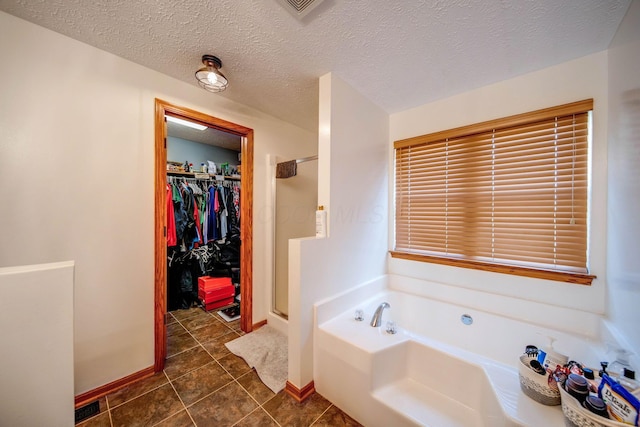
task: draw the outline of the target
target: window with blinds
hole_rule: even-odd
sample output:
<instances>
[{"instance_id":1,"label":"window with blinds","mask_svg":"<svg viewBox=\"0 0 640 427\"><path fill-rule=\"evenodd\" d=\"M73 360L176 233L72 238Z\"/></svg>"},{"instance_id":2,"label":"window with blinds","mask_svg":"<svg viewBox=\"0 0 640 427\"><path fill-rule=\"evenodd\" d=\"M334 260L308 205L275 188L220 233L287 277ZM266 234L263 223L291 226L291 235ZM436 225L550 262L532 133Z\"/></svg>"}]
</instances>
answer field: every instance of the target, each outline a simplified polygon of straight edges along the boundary
<instances>
[{"instance_id":1,"label":"window with blinds","mask_svg":"<svg viewBox=\"0 0 640 427\"><path fill-rule=\"evenodd\" d=\"M591 283L593 276L588 275L588 211L588 170L590 121L593 100L579 102L395 142L395 248L391 256L585 284Z\"/></svg>"}]
</instances>

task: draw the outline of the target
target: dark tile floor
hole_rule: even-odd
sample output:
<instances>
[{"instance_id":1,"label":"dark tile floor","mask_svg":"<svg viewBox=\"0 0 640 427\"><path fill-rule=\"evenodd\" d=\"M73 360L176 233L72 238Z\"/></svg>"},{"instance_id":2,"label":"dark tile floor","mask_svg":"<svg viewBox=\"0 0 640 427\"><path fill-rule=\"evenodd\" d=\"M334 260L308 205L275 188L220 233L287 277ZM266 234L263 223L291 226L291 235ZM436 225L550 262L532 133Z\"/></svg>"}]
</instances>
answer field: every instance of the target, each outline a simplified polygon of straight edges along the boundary
<instances>
[{"instance_id":1,"label":"dark tile floor","mask_svg":"<svg viewBox=\"0 0 640 427\"><path fill-rule=\"evenodd\" d=\"M255 371L240 358L230 353L223 344L244 334L240 329L239 321L226 322L214 312L208 313L198 308L169 313L167 317L168 355L164 371L100 399L100 413L76 426L86 427L158 426L167 427L207 426L270 427L335 427L360 425L337 407L317 393L301 404L282 391L276 395L262 383Z\"/></svg>"}]
</instances>

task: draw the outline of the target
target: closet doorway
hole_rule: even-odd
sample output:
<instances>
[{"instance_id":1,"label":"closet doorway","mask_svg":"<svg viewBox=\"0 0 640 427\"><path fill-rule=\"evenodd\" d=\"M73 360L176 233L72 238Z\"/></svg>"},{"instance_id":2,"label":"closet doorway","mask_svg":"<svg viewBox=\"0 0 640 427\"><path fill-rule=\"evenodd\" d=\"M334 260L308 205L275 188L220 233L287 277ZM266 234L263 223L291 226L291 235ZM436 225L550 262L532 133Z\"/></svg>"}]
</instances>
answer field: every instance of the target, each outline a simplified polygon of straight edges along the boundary
<instances>
[{"instance_id":1,"label":"closet doorway","mask_svg":"<svg viewBox=\"0 0 640 427\"><path fill-rule=\"evenodd\" d=\"M242 331L249 332L253 329L252 318L252 268L253 168L253 130L245 127L186 108L177 106L156 98L155 105L155 286L154 327L155 341L155 371L159 373L164 367L167 350L166 320L167 312L167 148L167 132L166 117L172 117L203 125L210 128L240 137L242 164L241 175L242 189L240 193L240 292L241 298L240 303L241 315L240 322Z\"/></svg>"}]
</instances>

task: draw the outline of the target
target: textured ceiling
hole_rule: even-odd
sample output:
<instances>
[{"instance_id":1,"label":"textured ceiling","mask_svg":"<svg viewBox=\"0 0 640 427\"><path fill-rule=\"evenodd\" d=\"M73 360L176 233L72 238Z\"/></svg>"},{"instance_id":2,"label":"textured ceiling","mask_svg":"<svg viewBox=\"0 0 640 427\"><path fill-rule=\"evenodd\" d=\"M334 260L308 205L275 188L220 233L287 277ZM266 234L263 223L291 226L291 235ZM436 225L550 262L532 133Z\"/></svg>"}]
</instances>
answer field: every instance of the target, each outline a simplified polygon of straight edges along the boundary
<instances>
[{"instance_id":1,"label":"textured ceiling","mask_svg":"<svg viewBox=\"0 0 640 427\"><path fill-rule=\"evenodd\" d=\"M201 54L214 54L223 61L223 71L231 82L226 92L210 96L223 96L314 131L317 126L317 78L331 70L389 113L396 112L465 91L606 49L632 0L326 0L302 20L296 19L275 0L120 0L98 1L74 0L0 0L0 9L17 16L195 85L194 71L201 66Z\"/></svg>"}]
</instances>

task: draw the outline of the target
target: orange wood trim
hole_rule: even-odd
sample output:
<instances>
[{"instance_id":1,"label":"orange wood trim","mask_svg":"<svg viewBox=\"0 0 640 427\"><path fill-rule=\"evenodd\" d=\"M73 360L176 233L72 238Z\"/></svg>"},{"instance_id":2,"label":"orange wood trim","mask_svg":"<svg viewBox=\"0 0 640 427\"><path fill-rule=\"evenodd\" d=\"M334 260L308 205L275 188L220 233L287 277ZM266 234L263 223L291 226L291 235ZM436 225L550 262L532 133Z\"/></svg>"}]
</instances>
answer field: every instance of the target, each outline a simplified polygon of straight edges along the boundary
<instances>
[{"instance_id":1,"label":"orange wood trim","mask_svg":"<svg viewBox=\"0 0 640 427\"><path fill-rule=\"evenodd\" d=\"M243 137L242 147L241 230L241 327L244 332L252 331L253 279L252 271L253 261L253 202L254 134L252 129L186 108L174 105L156 98L155 103L155 268L154 301L154 331L155 337L154 366L156 373L163 370L166 357L166 257L167 251L164 230L166 223L166 128L164 116L168 115L193 121L230 133Z\"/></svg>"},{"instance_id":2,"label":"orange wood trim","mask_svg":"<svg viewBox=\"0 0 640 427\"><path fill-rule=\"evenodd\" d=\"M154 366L151 366L142 370L89 391L75 396L75 408L78 408L98 399L108 394L112 393L136 382L152 376L155 373Z\"/></svg>"},{"instance_id":3,"label":"orange wood trim","mask_svg":"<svg viewBox=\"0 0 640 427\"><path fill-rule=\"evenodd\" d=\"M394 148L402 148L420 144L428 143L454 137L459 137L463 135L471 135L490 131L495 128L499 128L507 126L516 126L523 125L538 120L545 120L553 117L589 111L593 109L593 99L588 99L582 101L566 104L502 118L483 122L451 129L414 137L394 142Z\"/></svg>"},{"instance_id":4,"label":"orange wood trim","mask_svg":"<svg viewBox=\"0 0 640 427\"><path fill-rule=\"evenodd\" d=\"M314 381L312 381L301 389L299 389L294 385L287 380L285 388L285 392L295 399L296 401L300 403L304 401L312 395L315 391Z\"/></svg>"},{"instance_id":5,"label":"orange wood trim","mask_svg":"<svg viewBox=\"0 0 640 427\"><path fill-rule=\"evenodd\" d=\"M254 330L258 329L263 326L267 324L267 319L260 321L252 325L252 329Z\"/></svg>"},{"instance_id":6,"label":"orange wood trim","mask_svg":"<svg viewBox=\"0 0 640 427\"><path fill-rule=\"evenodd\" d=\"M395 258L446 265L465 268L508 274L527 277L558 281L583 285L591 285L592 281L597 276L586 274L533 269L525 267L501 265L478 261L447 258L426 255L406 253L395 251L390 251L390 255Z\"/></svg>"},{"instance_id":7,"label":"orange wood trim","mask_svg":"<svg viewBox=\"0 0 640 427\"><path fill-rule=\"evenodd\" d=\"M241 199L240 203L241 207L240 219L241 223L241 276L240 280L241 298L241 329L245 332L251 332L252 328L252 316L253 288L252 284L253 262L253 186L254 160L254 132L251 130L245 134L242 143L242 172Z\"/></svg>"},{"instance_id":8,"label":"orange wood trim","mask_svg":"<svg viewBox=\"0 0 640 427\"><path fill-rule=\"evenodd\" d=\"M165 231L166 221L166 132L165 110L166 105L156 99L155 106L155 213L154 233L155 237L154 290L154 368L156 373L163 370L166 357L166 265L167 252Z\"/></svg>"},{"instance_id":9,"label":"orange wood trim","mask_svg":"<svg viewBox=\"0 0 640 427\"><path fill-rule=\"evenodd\" d=\"M164 112L169 115L186 119L190 121L197 122L206 126L212 127L222 131L245 137L254 131L252 129L221 119L184 107L180 107L158 99L155 101L164 107ZM244 159L245 154L243 151L243 163ZM165 165L165 172L166 170L166 163Z\"/></svg>"}]
</instances>

